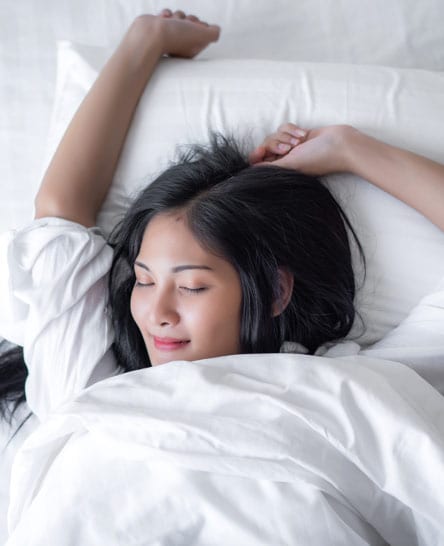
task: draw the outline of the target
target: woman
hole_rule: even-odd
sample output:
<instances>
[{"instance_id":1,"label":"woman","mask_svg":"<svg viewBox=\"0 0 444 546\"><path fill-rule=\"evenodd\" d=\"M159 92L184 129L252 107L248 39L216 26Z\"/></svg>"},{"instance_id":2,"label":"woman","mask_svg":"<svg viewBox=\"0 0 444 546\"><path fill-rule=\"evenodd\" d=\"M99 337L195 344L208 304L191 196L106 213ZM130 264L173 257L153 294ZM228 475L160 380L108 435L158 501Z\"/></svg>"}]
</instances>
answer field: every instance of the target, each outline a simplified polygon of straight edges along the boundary
<instances>
[{"instance_id":1,"label":"woman","mask_svg":"<svg viewBox=\"0 0 444 546\"><path fill-rule=\"evenodd\" d=\"M260 355L252 361L188 363L189 368L171 360L196 360L231 354L278 351L283 340L299 343L311 354L322 344L345 337L353 323L355 285L346 228L353 229L330 194L314 176L339 171L353 171L420 210L440 227L444 227L444 166L378 142L345 125L305 131L289 123L250 154L251 167L232 141L215 137L209 149L196 148L142 192L112 236L113 251L95 227L97 214L107 192L137 100L162 54L193 56L218 36L219 30L181 12L164 12L159 17L143 16L134 22L72 121L48 169L36 199L36 222L18 233L10 249L12 277L28 317L24 351L29 373L26 386L28 405L42 422L14 462L9 517L10 544L146 544L261 544L282 543L321 544L410 544L416 536L437 537L442 519L439 505L440 453L432 450L423 469L410 465L407 431L418 431L418 413L411 410L421 405L420 416L439 416L440 396L411 372L387 366L365 363L355 377L350 362L336 362L336 366L280 360L278 368ZM15 378L5 366L6 394L22 397L26 373L23 362ZM437 446L439 433L421 426L413 454L421 457L421 441ZM150 365L159 368L102 380L116 373ZM110 270L109 296L114 329L106 312L107 275ZM399 377L406 399L394 388ZM383 415L383 445L377 444ZM61 406L84 390L73 403ZM428 414L418 401L428 402Z\"/></svg>"},{"instance_id":2,"label":"woman","mask_svg":"<svg viewBox=\"0 0 444 546\"><path fill-rule=\"evenodd\" d=\"M96 277L78 298L90 297L75 320L67 313L65 327L61 326L60 309L46 322L39 316L40 333L25 346L25 359L31 373L27 385L28 403L41 420L60 403L96 380L117 372L111 358L98 369L113 340L108 323L97 314L96 321L106 329L106 347L83 347L78 336L93 303L107 298L102 282L111 264L110 301L116 338L113 347L120 372L176 360L192 360L245 352L278 352L284 340L295 342L312 355L322 344L343 338L353 325L355 285L346 226L354 233L346 217L327 190L312 176L347 170L365 178L420 211L439 227L444 228L444 167L429 160L381 143L346 125L304 130L290 123L283 126L250 154L249 164L231 141L215 138L210 150L197 149L169 170L141 194L111 238L115 256L93 228L89 236L96 241L88 267ZM111 181L137 103L162 54L193 57L219 36L219 28L182 13L165 10L158 16L143 15L135 20L80 107L61 142L46 173L35 201L37 223L52 225L46 218L64 219L54 221L62 230L92 228ZM26 370L18 350L2 356L2 401L23 402ZM54 377L52 395L44 394L40 372L47 365L50 354L76 354L75 382L66 380L73 374L68 357L61 367L60 378ZM46 339L59 337L55 345L38 336L45 330ZM76 277L76 291L82 286L81 277ZM88 245L78 253L84 258Z\"/></svg>"}]
</instances>

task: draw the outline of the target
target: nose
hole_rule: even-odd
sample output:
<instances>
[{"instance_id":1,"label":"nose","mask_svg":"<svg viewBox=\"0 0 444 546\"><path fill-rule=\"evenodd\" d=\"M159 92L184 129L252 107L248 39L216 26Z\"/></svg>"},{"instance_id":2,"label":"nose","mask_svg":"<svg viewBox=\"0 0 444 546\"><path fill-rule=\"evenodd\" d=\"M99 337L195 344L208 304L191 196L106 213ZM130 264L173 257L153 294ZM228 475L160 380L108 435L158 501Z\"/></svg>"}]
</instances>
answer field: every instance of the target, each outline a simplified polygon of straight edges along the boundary
<instances>
[{"instance_id":1,"label":"nose","mask_svg":"<svg viewBox=\"0 0 444 546\"><path fill-rule=\"evenodd\" d=\"M178 312L175 298L173 294L169 294L166 290L160 290L152 297L149 313L149 318L151 323L156 326L175 326L179 321L180 316Z\"/></svg>"}]
</instances>

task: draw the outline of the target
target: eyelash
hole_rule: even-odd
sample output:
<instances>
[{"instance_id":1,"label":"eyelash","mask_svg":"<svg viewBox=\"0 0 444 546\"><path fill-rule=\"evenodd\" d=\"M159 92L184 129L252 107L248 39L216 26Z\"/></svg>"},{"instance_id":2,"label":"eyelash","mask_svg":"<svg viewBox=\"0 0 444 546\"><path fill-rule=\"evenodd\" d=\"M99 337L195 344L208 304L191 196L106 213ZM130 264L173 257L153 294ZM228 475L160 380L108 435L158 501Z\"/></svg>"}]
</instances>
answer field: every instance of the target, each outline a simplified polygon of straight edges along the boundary
<instances>
[{"instance_id":1,"label":"eyelash","mask_svg":"<svg viewBox=\"0 0 444 546\"><path fill-rule=\"evenodd\" d=\"M179 287L187 292L194 293L198 293L203 291L207 289L204 287L193 289L185 287Z\"/></svg>"},{"instance_id":2,"label":"eyelash","mask_svg":"<svg viewBox=\"0 0 444 546\"><path fill-rule=\"evenodd\" d=\"M196 294L205 290L206 290L206 287L202 287L194 289L182 286L178 287L187 292ZM140 283L140 282L136 280L135 285L135 286L142 287L149 287L154 285L154 283Z\"/></svg>"}]
</instances>

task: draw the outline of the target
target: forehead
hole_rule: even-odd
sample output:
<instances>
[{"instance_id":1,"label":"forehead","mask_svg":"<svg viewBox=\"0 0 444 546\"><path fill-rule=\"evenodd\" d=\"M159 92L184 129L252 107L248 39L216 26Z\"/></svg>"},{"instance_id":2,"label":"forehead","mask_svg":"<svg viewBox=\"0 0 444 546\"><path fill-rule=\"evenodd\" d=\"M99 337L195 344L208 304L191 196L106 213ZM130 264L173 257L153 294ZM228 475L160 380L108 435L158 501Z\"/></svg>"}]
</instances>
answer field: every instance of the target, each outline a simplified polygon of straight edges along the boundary
<instances>
[{"instance_id":1,"label":"forehead","mask_svg":"<svg viewBox=\"0 0 444 546\"><path fill-rule=\"evenodd\" d=\"M157 253L162 250L166 251L173 249L177 250L181 248L199 252L205 252L205 250L190 230L188 226L185 214L183 212L159 213L149 222L144 232L142 240L139 254L153 252Z\"/></svg>"},{"instance_id":2,"label":"forehead","mask_svg":"<svg viewBox=\"0 0 444 546\"><path fill-rule=\"evenodd\" d=\"M143 261L150 267L162 266L169 267L186 264L195 264L206 265L213 268L227 267L228 261L216 255L204 247L190 230L185 213L181 212L171 212L158 214L150 221L145 230L137 259Z\"/></svg>"}]
</instances>

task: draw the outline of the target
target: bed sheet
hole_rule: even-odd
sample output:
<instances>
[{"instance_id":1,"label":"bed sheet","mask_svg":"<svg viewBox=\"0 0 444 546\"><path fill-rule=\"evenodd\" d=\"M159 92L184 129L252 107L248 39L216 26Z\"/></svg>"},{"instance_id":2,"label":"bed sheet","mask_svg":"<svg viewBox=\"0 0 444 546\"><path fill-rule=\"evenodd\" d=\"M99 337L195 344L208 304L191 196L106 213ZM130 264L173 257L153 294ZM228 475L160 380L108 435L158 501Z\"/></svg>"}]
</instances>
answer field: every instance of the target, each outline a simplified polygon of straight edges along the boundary
<instances>
[{"instance_id":1,"label":"bed sheet","mask_svg":"<svg viewBox=\"0 0 444 546\"><path fill-rule=\"evenodd\" d=\"M86 0L4 0L0 5L0 194L0 231L20 227L32 218L32 196L36 193L46 160L45 152L55 94L57 40L71 40L89 45L107 47L115 43L132 17L141 12L164 7L164 2L135 0L97 0L92 3ZM297 11L292 0L278 2L242 0L217 3L190 0L185 8L211 20L217 20L226 30L226 39L210 48L202 58L236 58L240 56L250 58L375 64L443 71L444 67L444 50L441 23L443 16L443 2L429 0L422 2L391 0L380 0L358 7L354 0L343 1L339 10L336 3L325 0L299 2ZM14 454L36 424L35 417L26 424L13 441L0 454L0 543L6 540L6 508L9 496L9 471ZM5 445L12 431L3 424L0 430L0 450ZM171 8L184 7L180 1L170 1ZM15 425L27 413L24 406Z\"/></svg>"}]
</instances>

